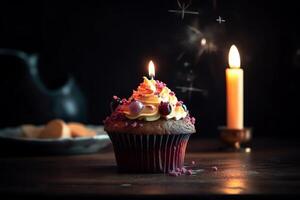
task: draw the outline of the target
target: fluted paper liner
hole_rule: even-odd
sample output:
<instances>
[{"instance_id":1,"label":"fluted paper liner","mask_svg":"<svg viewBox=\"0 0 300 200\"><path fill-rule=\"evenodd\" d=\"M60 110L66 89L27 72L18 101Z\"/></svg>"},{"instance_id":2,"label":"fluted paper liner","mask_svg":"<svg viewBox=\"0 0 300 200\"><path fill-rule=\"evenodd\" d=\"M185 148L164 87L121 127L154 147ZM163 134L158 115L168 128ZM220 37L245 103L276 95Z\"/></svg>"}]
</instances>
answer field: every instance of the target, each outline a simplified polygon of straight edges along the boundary
<instances>
[{"instance_id":1,"label":"fluted paper liner","mask_svg":"<svg viewBox=\"0 0 300 200\"><path fill-rule=\"evenodd\" d=\"M166 173L183 167L186 147L190 136L190 134L182 134L160 135L139 135L124 133L109 133L109 136L112 141L113 145L118 168L120 172L135 173Z\"/></svg>"}]
</instances>

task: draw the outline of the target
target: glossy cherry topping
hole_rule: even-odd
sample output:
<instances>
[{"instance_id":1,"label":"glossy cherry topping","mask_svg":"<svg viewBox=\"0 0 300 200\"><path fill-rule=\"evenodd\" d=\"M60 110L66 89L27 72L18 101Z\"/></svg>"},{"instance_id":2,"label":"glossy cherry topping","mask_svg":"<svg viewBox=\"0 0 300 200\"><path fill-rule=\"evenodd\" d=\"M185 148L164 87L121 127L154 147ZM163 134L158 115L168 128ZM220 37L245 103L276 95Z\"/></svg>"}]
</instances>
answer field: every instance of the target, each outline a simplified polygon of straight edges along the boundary
<instances>
[{"instance_id":1,"label":"glossy cherry topping","mask_svg":"<svg viewBox=\"0 0 300 200\"><path fill-rule=\"evenodd\" d=\"M163 115L165 116L170 114L172 111L172 106L168 103L170 102L161 102L159 108L159 112Z\"/></svg>"}]
</instances>

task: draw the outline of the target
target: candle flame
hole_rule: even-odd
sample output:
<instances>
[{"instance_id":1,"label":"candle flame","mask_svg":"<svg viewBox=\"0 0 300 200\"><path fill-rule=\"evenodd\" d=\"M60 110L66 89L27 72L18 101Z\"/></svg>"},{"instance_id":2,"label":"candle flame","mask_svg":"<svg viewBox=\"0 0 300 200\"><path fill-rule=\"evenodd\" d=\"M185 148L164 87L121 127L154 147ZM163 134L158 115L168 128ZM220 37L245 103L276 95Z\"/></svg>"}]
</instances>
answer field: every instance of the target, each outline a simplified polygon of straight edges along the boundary
<instances>
[{"instance_id":1,"label":"candle flame","mask_svg":"<svg viewBox=\"0 0 300 200\"><path fill-rule=\"evenodd\" d=\"M155 68L154 64L152 60L151 59L148 65L148 69L149 75L152 79L155 75Z\"/></svg>"},{"instance_id":2,"label":"candle flame","mask_svg":"<svg viewBox=\"0 0 300 200\"><path fill-rule=\"evenodd\" d=\"M240 62L240 57L237 47L234 45L232 45L229 51L228 59L229 61L229 67L232 68L240 68L241 60Z\"/></svg>"}]
</instances>

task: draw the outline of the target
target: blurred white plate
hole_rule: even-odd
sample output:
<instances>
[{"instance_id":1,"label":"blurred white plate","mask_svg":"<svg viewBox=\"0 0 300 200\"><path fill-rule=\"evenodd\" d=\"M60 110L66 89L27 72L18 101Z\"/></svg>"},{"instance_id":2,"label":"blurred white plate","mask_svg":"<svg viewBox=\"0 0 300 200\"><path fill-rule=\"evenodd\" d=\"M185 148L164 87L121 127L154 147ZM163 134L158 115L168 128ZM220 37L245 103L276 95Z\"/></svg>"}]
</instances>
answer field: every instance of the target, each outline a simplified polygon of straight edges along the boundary
<instances>
[{"instance_id":1,"label":"blurred white plate","mask_svg":"<svg viewBox=\"0 0 300 200\"><path fill-rule=\"evenodd\" d=\"M27 154L31 155L58 154L81 154L94 153L106 147L111 143L109 137L105 131L103 126L98 126L88 125L87 127L92 130L96 131L96 135L92 137L80 137L72 138L54 139L50 139L28 138L24 137L20 127L0 129L0 150L5 154Z\"/></svg>"}]
</instances>

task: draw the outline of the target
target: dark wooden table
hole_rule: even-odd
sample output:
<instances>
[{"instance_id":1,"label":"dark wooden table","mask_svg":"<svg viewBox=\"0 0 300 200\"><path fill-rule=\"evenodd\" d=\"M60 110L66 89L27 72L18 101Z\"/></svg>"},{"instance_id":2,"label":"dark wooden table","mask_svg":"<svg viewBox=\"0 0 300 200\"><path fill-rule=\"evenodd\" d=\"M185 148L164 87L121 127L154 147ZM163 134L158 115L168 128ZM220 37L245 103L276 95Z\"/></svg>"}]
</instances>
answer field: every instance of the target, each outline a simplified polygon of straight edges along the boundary
<instances>
[{"instance_id":1,"label":"dark wooden table","mask_svg":"<svg viewBox=\"0 0 300 200\"><path fill-rule=\"evenodd\" d=\"M300 154L298 140L283 141L279 140L258 139L252 143L252 153L225 152L218 149L219 144L216 140L208 140L191 138L186 159L187 166L193 161L197 162L193 168L198 170L197 175L173 177L168 175L154 174L118 174L111 146L99 153L90 155L64 156L23 157L19 156L0 156L0 194L13 197L26 196L80 199L84 197L99 199L105 199L121 197L123 199L145 198L150 199L157 198L194 199L227 199L256 197L260 199L289 198L300 199Z\"/></svg>"}]
</instances>

